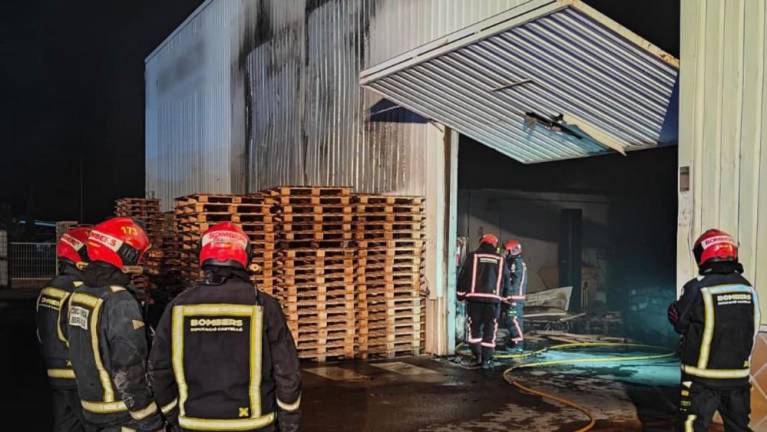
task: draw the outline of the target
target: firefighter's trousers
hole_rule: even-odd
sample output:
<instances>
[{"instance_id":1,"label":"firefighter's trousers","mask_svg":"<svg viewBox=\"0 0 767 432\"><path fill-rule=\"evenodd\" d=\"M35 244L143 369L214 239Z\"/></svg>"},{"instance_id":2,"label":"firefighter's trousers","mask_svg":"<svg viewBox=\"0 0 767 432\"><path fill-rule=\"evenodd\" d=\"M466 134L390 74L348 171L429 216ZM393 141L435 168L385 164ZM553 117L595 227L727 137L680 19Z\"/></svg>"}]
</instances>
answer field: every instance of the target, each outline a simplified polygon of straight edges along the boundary
<instances>
[{"instance_id":1,"label":"firefighter's trousers","mask_svg":"<svg viewBox=\"0 0 767 432\"><path fill-rule=\"evenodd\" d=\"M518 301L509 306L509 318L508 322L509 326L509 345L513 345L521 348L524 341L524 302Z\"/></svg>"},{"instance_id":2,"label":"firefighter's trousers","mask_svg":"<svg viewBox=\"0 0 767 432\"><path fill-rule=\"evenodd\" d=\"M67 389L54 387L52 390L53 426L53 432L84 432L84 424L80 399L76 388Z\"/></svg>"},{"instance_id":3,"label":"firefighter's trousers","mask_svg":"<svg viewBox=\"0 0 767 432\"><path fill-rule=\"evenodd\" d=\"M751 430L748 425L750 420L750 386L726 390L709 387L695 381L682 383L681 390L680 423L679 430L685 432L707 432L712 421L714 414L718 410L723 420L725 432L750 432Z\"/></svg>"},{"instance_id":4,"label":"firefighter's trousers","mask_svg":"<svg viewBox=\"0 0 767 432\"><path fill-rule=\"evenodd\" d=\"M468 337L467 339L472 351L479 361L484 362L491 360L495 352L496 340L500 310L500 305L497 303L487 303L481 302L467 301L467 317Z\"/></svg>"}]
</instances>

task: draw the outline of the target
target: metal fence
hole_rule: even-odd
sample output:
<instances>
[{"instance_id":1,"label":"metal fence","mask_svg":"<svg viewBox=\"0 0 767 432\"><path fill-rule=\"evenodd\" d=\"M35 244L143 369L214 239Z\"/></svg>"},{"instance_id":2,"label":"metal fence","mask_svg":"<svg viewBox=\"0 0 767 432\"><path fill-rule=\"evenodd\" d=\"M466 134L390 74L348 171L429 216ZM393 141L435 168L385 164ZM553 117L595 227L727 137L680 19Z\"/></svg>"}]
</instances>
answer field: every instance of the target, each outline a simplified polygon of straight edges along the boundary
<instances>
[{"instance_id":1,"label":"metal fence","mask_svg":"<svg viewBox=\"0 0 767 432\"><path fill-rule=\"evenodd\" d=\"M31 283L41 282L51 278L56 275L56 243L13 242L9 244L10 248L10 265L11 287L17 287Z\"/></svg>"}]
</instances>

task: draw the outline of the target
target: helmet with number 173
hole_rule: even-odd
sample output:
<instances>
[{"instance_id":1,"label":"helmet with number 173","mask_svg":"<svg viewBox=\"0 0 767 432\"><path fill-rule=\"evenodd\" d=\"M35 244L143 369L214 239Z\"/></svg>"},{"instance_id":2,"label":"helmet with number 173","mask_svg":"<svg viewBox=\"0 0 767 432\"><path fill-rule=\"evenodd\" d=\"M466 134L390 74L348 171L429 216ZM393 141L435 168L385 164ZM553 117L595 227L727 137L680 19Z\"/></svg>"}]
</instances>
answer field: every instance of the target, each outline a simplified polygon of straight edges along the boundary
<instances>
[{"instance_id":1,"label":"helmet with number 173","mask_svg":"<svg viewBox=\"0 0 767 432\"><path fill-rule=\"evenodd\" d=\"M92 262L106 262L126 272L126 267L133 267L139 265L145 253L150 247L150 242L143 228L135 220L125 217L116 217L107 220L93 227L88 238L87 247L88 254Z\"/></svg>"}]
</instances>

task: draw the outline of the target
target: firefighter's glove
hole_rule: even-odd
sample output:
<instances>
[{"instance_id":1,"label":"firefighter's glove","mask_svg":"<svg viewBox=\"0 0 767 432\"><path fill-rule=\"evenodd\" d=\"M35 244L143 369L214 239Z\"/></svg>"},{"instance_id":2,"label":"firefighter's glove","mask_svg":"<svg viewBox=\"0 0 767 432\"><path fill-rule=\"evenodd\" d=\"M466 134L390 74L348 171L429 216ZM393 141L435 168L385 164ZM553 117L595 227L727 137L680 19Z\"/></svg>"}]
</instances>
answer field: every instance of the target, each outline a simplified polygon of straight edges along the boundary
<instances>
[{"instance_id":1,"label":"firefighter's glove","mask_svg":"<svg viewBox=\"0 0 767 432\"><path fill-rule=\"evenodd\" d=\"M669 307L667 311L667 313L668 319L671 324L676 324L679 319L679 311L676 303L672 303Z\"/></svg>"}]
</instances>

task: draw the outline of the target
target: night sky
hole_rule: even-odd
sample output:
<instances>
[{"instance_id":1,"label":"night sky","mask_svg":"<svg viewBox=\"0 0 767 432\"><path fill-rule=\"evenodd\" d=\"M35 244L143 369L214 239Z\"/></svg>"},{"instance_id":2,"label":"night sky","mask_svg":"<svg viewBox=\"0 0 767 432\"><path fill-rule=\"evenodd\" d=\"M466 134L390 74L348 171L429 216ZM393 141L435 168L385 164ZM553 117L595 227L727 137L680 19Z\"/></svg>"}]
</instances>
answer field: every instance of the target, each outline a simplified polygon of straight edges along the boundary
<instances>
[{"instance_id":1,"label":"night sky","mask_svg":"<svg viewBox=\"0 0 767 432\"><path fill-rule=\"evenodd\" d=\"M82 163L84 221L93 222L111 213L114 199L124 196L144 196L144 57L200 4L201 0L82 1L39 0L7 0L0 3L1 113L0 203L10 203L12 215L48 220L80 219L80 167Z\"/></svg>"},{"instance_id":2,"label":"night sky","mask_svg":"<svg viewBox=\"0 0 767 432\"><path fill-rule=\"evenodd\" d=\"M10 204L12 216L50 220L79 219L82 206L84 222L94 222L111 214L114 200L126 196L144 196L144 57L200 4L201 0L68 1L54 0L5 0L0 3L0 86L0 140L0 220L3 216L3 203ZM592 6L678 57L679 3L669 0L618 1L613 0L585 0ZM80 200L81 177L84 200Z\"/></svg>"}]
</instances>

